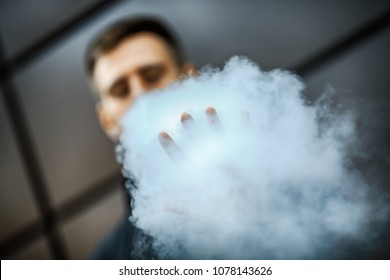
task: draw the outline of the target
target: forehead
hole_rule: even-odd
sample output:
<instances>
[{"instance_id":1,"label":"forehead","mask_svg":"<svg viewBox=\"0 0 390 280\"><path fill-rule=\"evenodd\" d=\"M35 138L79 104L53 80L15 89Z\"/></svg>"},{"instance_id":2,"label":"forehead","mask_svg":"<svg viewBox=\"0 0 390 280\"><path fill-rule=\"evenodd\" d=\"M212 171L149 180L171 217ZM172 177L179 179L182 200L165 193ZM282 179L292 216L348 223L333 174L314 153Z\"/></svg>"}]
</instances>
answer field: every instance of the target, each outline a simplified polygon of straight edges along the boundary
<instances>
[{"instance_id":1,"label":"forehead","mask_svg":"<svg viewBox=\"0 0 390 280\"><path fill-rule=\"evenodd\" d=\"M103 55L97 59L93 76L94 81L99 89L104 89L119 77L123 75L128 74L136 69L146 65L158 63L173 63L172 57L170 54L167 43L159 36L153 33L147 32L142 32L130 36L121 42L117 47Z\"/></svg>"}]
</instances>

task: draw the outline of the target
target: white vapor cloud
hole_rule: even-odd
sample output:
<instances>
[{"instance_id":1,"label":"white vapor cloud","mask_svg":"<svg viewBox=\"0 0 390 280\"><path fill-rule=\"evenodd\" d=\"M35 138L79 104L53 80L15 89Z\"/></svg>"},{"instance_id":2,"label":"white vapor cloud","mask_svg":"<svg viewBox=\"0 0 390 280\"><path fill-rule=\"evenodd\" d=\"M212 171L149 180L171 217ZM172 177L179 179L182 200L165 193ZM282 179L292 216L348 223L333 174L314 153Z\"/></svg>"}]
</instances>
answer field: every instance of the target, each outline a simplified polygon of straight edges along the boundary
<instances>
[{"instance_id":1,"label":"white vapor cloud","mask_svg":"<svg viewBox=\"0 0 390 280\"><path fill-rule=\"evenodd\" d=\"M257 65L245 58L232 57L222 70L209 68L201 71L198 76L179 81L165 90L143 95L125 116L122 123L124 130L121 141L126 151L124 167L134 175L138 187L132 190L133 204L132 222L154 238L154 245L161 258L221 259L302 259L334 257L345 240L357 242L366 237L369 218L372 214L367 199L368 187L359 174L348 167L350 149L356 139L352 114L338 113L331 106L327 95L315 104L309 104L303 97L304 83L295 75L283 70L262 71ZM178 154L174 152L171 159L158 141L158 133L166 131L183 153ZM214 106L220 119L220 128L211 127L207 120L205 110L209 106ZM179 122L182 111L191 114L194 120L187 129Z\"/></svg>"}]
</instances>

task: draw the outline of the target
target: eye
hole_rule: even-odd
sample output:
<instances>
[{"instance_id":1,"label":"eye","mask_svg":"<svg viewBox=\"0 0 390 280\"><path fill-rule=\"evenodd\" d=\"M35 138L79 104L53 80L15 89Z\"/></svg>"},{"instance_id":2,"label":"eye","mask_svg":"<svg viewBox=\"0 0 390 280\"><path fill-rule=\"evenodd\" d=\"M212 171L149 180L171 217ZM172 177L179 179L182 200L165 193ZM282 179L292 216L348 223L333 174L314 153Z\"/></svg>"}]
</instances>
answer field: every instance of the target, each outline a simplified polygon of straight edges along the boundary
<instances>
[{"instance_id":1,"label":"eye","mask_svg":"<svg viewBox=\"0 0 390 280\"><path fill-rule=\"evenodd\" d=\"M150 67L146 69L143 70L141 74L145 83L150 84L154 84L161 80L161 79L165 73L165 68L161 66L153 66L155 67Z\"/></svg>"},{"instance_id":2,"label":"eye","mask_svg":"<svg viewBox=\"0 0 390 280\"><path fill-rule=\"evenodd\" d=\"M110 96L114 98L124 98L128 96L130 94L128 86L126 82L121 82L116 84L110 89L109 94Z\"/></svg>"}]
</instances>

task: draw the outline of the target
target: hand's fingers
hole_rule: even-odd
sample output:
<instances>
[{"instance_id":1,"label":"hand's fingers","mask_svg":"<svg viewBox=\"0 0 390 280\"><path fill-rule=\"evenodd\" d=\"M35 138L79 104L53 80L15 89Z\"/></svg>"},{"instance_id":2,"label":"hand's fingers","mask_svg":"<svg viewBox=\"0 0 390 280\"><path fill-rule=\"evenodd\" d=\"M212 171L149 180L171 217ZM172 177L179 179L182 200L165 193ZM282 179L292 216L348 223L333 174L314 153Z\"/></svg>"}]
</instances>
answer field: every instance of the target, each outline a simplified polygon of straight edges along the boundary
<instances>
[{"instance_id":1,"label":"hand's fingers","mask_svg":"<svg viewBox=\"0 0 390 280\"><path fill-rule=\"evenodd\" d=\"M194 139L196 135L194 129L195 125L194 121L192 117L189 113L185 112L184 111L181 115L181 121L182 125L184 128L186 135L189 140L193 140Z\"/></svg>"},{"instance_id":2,"label":"hand's fingers","mask_svg":"<svg viewBox=\"0 0 390 280\"><path fill-rule=\"evenodd\" d=\"M188 129L193 124L193 120L192 116L188 113L187 112L183 112L181 115L181 122L184 128Z\"/></svg>"},{"instance_id":3,"label":"hand's fingers","mask_svg":"<svg viewBox=\"0 0 390 280\"><path fill-rule=\"evenodd\" d=\"M173 140L169 135L169 134L163 131L159 133L158 138L160 144L167 154L171 159L173 162L177 163L184 157L183 153Z\"/></svg>"},{"instance_id":4,"label":"hand's fingers","mask_svg":"<svg viewBox=\"0 0 390 280\"><path fill-rule=\"evenodd\" d=\"M221 123L219 119L218 115L215 108L210 106L211 107L207 107L205 111L207 119L211 127L212 127L218 131L220 131L222 128Z\"/></svg>"}]
</instances>

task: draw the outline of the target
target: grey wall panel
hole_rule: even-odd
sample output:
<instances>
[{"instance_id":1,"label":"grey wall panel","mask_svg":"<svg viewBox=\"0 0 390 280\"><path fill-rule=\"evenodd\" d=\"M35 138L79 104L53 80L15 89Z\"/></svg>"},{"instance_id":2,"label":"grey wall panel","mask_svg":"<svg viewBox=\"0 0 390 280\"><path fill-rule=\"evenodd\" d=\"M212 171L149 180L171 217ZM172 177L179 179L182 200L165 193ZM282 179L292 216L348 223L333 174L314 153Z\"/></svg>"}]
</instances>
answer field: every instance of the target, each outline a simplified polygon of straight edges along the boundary
<instances>
[{"instance_id":1,"label":"grey wall panel","mask_svg":"<svg viewBox=\"0 0 390 280\"><path fill-rule=\"evenodd\" d=\"M308 86L308 92L313 98L321 92L325 84L330 84L342 95L347 95L351 98L363 98L367 101L386 104L386 101L390 101L390 81L387 76L390 70L390 28L387 29L376 36L371 40L362 45L351 50L337 60L314 73L307 78Z\"/></svg>"},{"instance_id":2,"label":"grey wall panel","mask_svg":"<svg viewBox=\"0 0 390 280\"><path fill-rule=\"evenodd\" d=\"M11 56L21 51L33 43L37 40L53 30L67 20L99 0L11 0L2 0L0 3L0 24L6 53Z\"/></svg>"},{"instance_id":3,"label":"grey wall panel","mask_svg":"<svg viewBox=\"0 0 390 280\"><path fill-rule=\"evenodd\" d=\"M324 85L329 84L335 89L338 102L344 106L344 108L353 112L357 119L357 131L360 154L358 158L357 166L369 180L372 187L383 189L390 195L390 189L389 185L390 179L390 151L389 147L390 139L390 81L389 77L390 67L390 27L370 41L348 53L338 60L310 76L307 80L308 84L307 93L310 99L315 100L324 89Z\"/></svg>"},{"instance_id":4,"label":"grey wall panel","mask_svg":"<svg viewBox=\"0 0 390 280\"><path fill-rule=\"evenodd\" d=\"M115 161L113 151L113 144L106 138L97 121L95 110L95 104L84 69L84 54L86 46L94 34L110 22L127 13L130 2L125 2L121 5L108 11L93 22L76 32L73 37L63 42L56 48L49 51L34 64L19 72L15 78L16 85L21 94L23 108L27 117L34 143L38 151L38 156L43 167L43 171L50 188L50 195L56 206L75 196L90 186L97 184L111 175L119 168Z\"/></svg>"},{"instance_id":5,"label":"grey wall panel","mask_svg":"<svg viewBox=\"0 0 390 280\"><path fill-rule=\"evenodd\" d=\"M386 205L390 203L390 123L390 81L389 77L390 67L390 27L387 30L378 35L370 41L346 54L338 60L314 73L307 80L308 84L307 95L311 100L315 100L324 89L324 85L329 84L335 89L337 102L342 105L344 109L353 113L356 119L356 142L354 146L355 154L351 163L351 167L362 175L369 185L369 192L372 197L372 204L377 213L382 213L386 222L376 223L371 223L369 231L379 237L371 246L375 249L366 257L376 259L381 258L388 259L390 250L389 209ZM379 202L384 199L384 204Z\"/></svg>"},{"instance_id":6,"label":"grey wall panel","mask_svg":"<svg viewBox=\"0 0 390 280\"><path fill-rule=\"evenodd\" d=\"M120 186L118 186L118 190L106 198L99 204L71 220L68 221L62 225L62 231L71 259L87 259L108 233L113 229L115 224L119 221L119 218L123 212L123 195L120 191Z\"/></svg>"},{"instance_id":7,"label":"grey wall panel","mask_svg":"<svg viewBox=\"0 0 390 280\"><path fill-rule=\"evenodd\" d=\"M38 213L26 175L19 153L4 105L2 97L0 98L0 241L2 241L28 224L38 218Z\"/></svg>"},{"instance_id":8,"label":"grey wall panel","mask_svg":"<svg viewBox=\"0 0 390 280\"><path fill-rule=\"evenodd\" d=\"M84 76L82 64L82 47L76 41L56 50L36 64L19 74L16 79L17 87L21 93L23 104L33 135L40 159L42 163L44 172L50 187L50 191L55 204L61 203L82 191L86 188L103 180L118 169L113 154L113 147L111 143L104 135L97 121L95 111L93 98L87 85L87 81Z\"/></svg>"},{"instance_id":9,"label":"grey wall panel","mask_svg":"<svg viewBox=\"0 0 390 280\"><path fill-rule=\"evenodd\" d=\"M17 252L13 254L9 257L6 258L8 259L23 260L48 260L52 259L49 246L47 240L42 237L30 245Z\"/></svg>"},{"instance_id":10,"label":"grey wall panel","mask_svg":"<svg viewBox=\"0 0 390 280\"><path fill-rule=\"evenodd\" d=\"M340 39L349 32L390 8L390 2L381 0L371 1L357 1L353 0L343 1L311 1L307 0L293 1L284 0L280 1L261 1L251 0L241 1L229 0L221 1L215 0L183 1L167 0L169 1L149 0L145 1L135 0L130 7L130 14L147 14L160 15L176 28L186 45L191 59L199 66L209 63L220 66L228 58L233 55L246 55L256 61L263 67L269 68L282 67L290 67L299 63L334 41Z\"/></svg>"},{"instance_id":11,"label":"grey wall panel","mask_svg":"<svg viewBox=\"0 0 390 280\"><path fill-rule=\"evenodd\" d=\"M386 0L364 1L347 0L343 1L311 1L307 0L291 1L286 0L278 1L266 1L246 0L242 1L228 0L200 0L196 1L188 0L129 0L115 8L110 16L104 16L103 21L136 14L150 14L162 16L177 29L189 51L190 58L200 66L209 63L221 65L229 56L236 54L247 55L260 63L265 67L288 67L300 62L307 56L344 35L354 28L390 8L390 4ZM47 0L38 0L34 1L22 0L13 1L7 0L1 2L0 9L0 21L7 52L14 54L67 19L99 0L68 1L62 0L51 1Z\"/></svg>"}]
</instances>

